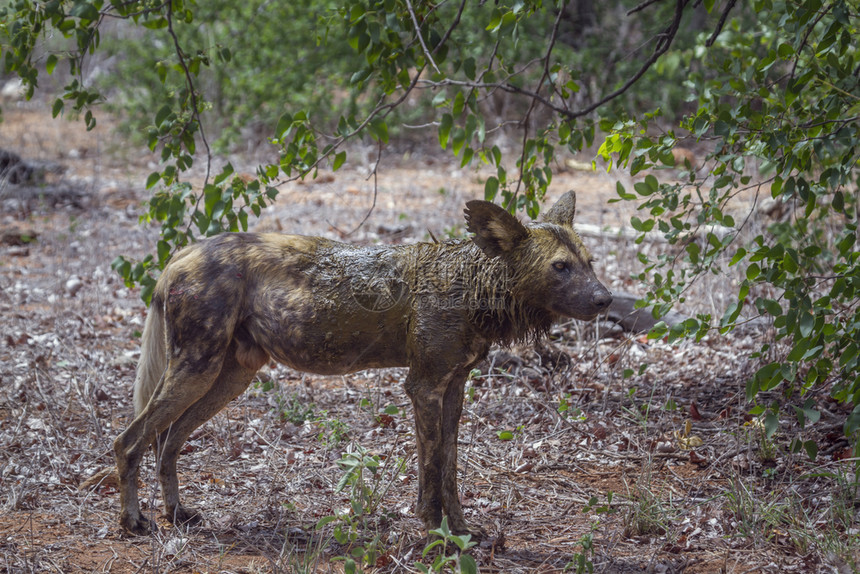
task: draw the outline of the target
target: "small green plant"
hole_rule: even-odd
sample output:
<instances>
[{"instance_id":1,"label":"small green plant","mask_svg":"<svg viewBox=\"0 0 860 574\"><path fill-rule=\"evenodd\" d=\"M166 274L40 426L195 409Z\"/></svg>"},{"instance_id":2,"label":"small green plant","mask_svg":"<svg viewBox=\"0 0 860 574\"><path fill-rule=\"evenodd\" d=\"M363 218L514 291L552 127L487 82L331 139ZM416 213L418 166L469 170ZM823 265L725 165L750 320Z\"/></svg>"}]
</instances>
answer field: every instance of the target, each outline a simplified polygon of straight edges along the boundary
<instances>
[{"instance_id":1,"label":"small green plant","mask_svg":"<svg viewBox=\"0 0 860 574\"><path fill-rule=\"evenodd\" d=\"M589 574L594 572L593 557L594 557L593 534L600 524L599 519L593 521L590 532L583 535L579 541L581 548L581 552L574 553L573 559L568 562L564 568L564 572L574 572L577 574ZM601 504L597 497L591 497L586 505L582 509L583 514L594 511L598 516L604 514L613 514L617 512L612 505L614 493L610 490L607 494L605 504Z\"/></svg>"},{"instance_id":2,"label":"small green plant","mask_svg":"<svg viewBox=\"0 0 860 574\"><path fill-rule=\"evenodd\" d=\"M286 539L277 560L277 571L289 572L293 574L312 574L321 570L325 551L331 540L329 536L320 534L312 537L306 547L301 548Z\"/></svg>"},{"instance_id":3,"label":"small green plant","mask_svg":"<svg viewBox=\"0 0 860 574\"><path fill-rule=\"evenodd\" d=\"M764 418L755 418L743 424L748 430L748 440L758 445L757 454L762 462L773 462L776 458L777 450L777 446L773 438L777 426L768 424L771 419L769 416Z\"/></svg>"},{"instance_id":4,"label":"small green plant","mask_svg":"<svg viewBox=\"0 0 860 574\"><path fill-rule=\"evenodd\" d=\"M400 408L392 404L388 404L383 411L383 413L392 416L398 416L403 414Z\"/></svg>"},{"instance_id":5,"label":"small green plant","mask_svg":"<svg viewBox=\"0 0 860 574\"><path fill-rule=\"evenodd\" d=\"M297 425L301 425L308 420L314 420L314 416L315 407L314 403L308 403L300 400L297 395L293 394L288 399L280 395L277 398L279 412L281 419L285 420Z\"/></svg>"},{"instance_id":6,"label":"small green plant","mask_svg":"<svg viewBox=\"0 0 860 574\"><path fill-rule=\"evenodd\" d=\"M592 560L594 555L593 538L593 534L591 532L584 534L579 541L583 551L574 553L573 559L566 564L564 568L564 572L574 572L577 574L590 574L594 572L594 566Z\"/></svg>"},{"instance_id":7,"label":"small green plant","mask_svg":"<svg viewBox=\"0 0 860 574\"><path fill-rule=\"evenodd\" d=\"M648 427L648 419L652 409L655 389L653 388L647 401L639 405L636 404L636 397L637 387L631 386L627 392L628 399L633 403L632 407L622 406L622 410L628 415L629 419L640 425L643 431L646 431Z\"/></svg>"},{"instance_id":8,"label":"small green plant","mask_svg":"<svg viewBox=\"0 0 860 574\"><path fill-rule=\"evenodd\" d=\"M752 493L740 479L732 481L731 487L724 493L727 501L725 506L731 516L733 529L739 536L755 541L761 537L760 533L764 531L761 514L763 507L760 501L756 501Z\"/></svg>"},{"instance_id":9,"label":"small green plant","mask_svg":"<svg viewBox=\"0 0 860 574\"><path fill-rule=\"evenodd\" d=\"M254 381L254 388L263 392L268 392L275 388L275 382L271 380L264 380L258 379Z\"/></svg>"},{"instance_id":10,"label":"small green plant","mask_svg":"<svg viewBox=\"0 0 860 574\"><path fill-rule=\"evenodd\" d=\"M666 526L669 522L669 511L661 500L646 486L640 484L636 489L631 498L633 503L628 509L628 514L625 520L629 536L656 535L661 536L667 533Z\"/></svg>"},{"instance_id":11,"label":"small green plant","mask_svg":"<svg viewBox=\"0 0 860 574\"><path fill-rule=\"evenodd\" d=\"M505 441L509 441L513 440L522 436L522 432L524 427L523 425L518 425L515 430L503 430L497 431L497 436L500 440Z\"/></svg>"},{"instance_id":12,"label":"small green plant","mask_svg":"<svg viewBox=\"0 0 860 574\"><path fill-rule=\"evenodd\" d=\"M380 536L369 522L369 518L378 510L385 495L397 477L405 469L405 460L398 458L390 473L385 472L388 460L383 462L379 456L371 453L361 445L350 445L338 462L344 472L335 488L336 492L348 491L350 504L348 511L325 517L318 522L317 527L318 531L328 524L334 524L333 537L340 544L348 548L348 555L337 558L344 561L344 572L349 573L355 572L359 566L373 566L380 553ZM361 534L370 531L376 532L369 539Z\"/></svg>"},{"instance_id":13,"label":"small green plant","mask_svg":"<svg viewBox=\"0 0 860 574\"><path fill-rule=\"evenodd\" d=\"M612 514L616 512L616 509L611 506L614 496L614 492L610 491L607 494L607 500L605 504L599 505L599 500L595 497L591 497L582 511L583 513L587 513L593 510L597 514Z\"/></svg>"},{"instance_id":14,"label":"small green plant","mask_svg":"<svg viewBox=\"0 0 860 574\"><path fill-rule=\"evenodd\" d=\"M405 460L398 459L393 475L387 482L383 480L383 471L384 465L378 454L373 454L363 447L357 444L348 446L337 464L345 471L335 488L337 493L349 488L352 513L357 516L361 516L374 513L378 508L396 476L402 472L405 467Z\"/></svg>"},{"instance_id":15,"label":"small green plant","mask_svg":"<svg viewBox=\"0 0 860 574\"><path fill-rule=\"evenodd\" d=\"M571 397L571 393L567 393L559 400L559 404L557 411L562 417L568 420L581 422L586 420L587 418L586 414L578 407L573 406L570 402Z\"/></svg>"},{"instance_id":16,"label":"small green plant","mask_svg":"<svg viewBox=\"0 0 860 574\"><path fill-rule=\"evenodd\" d=\"M349 431L349 426L342 421L336 418L329 418L328 410L321 410L314 421L317 426L320 430L317 439L327 447L335 446L347 439Z\"/></svg>"},{"instance_id":17,"label":"small green plant","mask_svg":"<svg viewBox=\"0 0 860 574\"><path fill-rule=\"evenodd\" d=\"M429 566L419 562L415 562L415 567L422 573L451 571L457 574L474 574L479 571L474 557L464 552L477 544L472 542L470 534L456 535L450 532L447 521L447 517L443 517L440 528L430 531L430 534L440 537L429 543L422 552L422 556L426 558L432 549L441 546L440 552ZM456 546L455 553L448 556L447 551L449 543Z\"/></svg>"}]
</instances>

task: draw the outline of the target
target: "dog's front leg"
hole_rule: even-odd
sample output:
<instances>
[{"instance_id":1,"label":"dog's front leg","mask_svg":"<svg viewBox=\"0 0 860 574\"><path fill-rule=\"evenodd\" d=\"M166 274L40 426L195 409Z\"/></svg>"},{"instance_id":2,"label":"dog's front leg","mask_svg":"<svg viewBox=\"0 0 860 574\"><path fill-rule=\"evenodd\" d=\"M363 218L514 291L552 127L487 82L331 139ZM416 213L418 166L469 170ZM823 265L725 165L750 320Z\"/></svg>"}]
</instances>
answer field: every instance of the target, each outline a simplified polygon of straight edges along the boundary
<instances>
[{"instance_id":1,"label":"dog's front leg","mask_svg":"<svg viewBox=\"0 0 860 574\"><path fill-rule=\"evenodd\" d=\"M442 419L442 444L441 449L443 462L441 491L443 510L448 517L449 529L456 534L463 534L471 532L464 516L459 497L457 473L458 459L458 443L459 423L463 406L465 384L468 373L468 369L460 369L454 373L448 384L443 400Z\"/></svg>"},{"instance_id":2,"label":"dog's front leg","mask_svg":"<svg viewBox=\"0 0 860 574\"><path fill-rule=\"evenodd\" d=\"M457 469L459 420L462 412L465 382L469 372L475 361L468 363L464 362L441 373L439 367L429 368L414 365L407 378L406 390L412 402L415 413L419 472L418 503L416 513L423 521L428 531L439 527L443 514L447 516L450 529L457 534L471 533L480 537L480 532L472 531L467 524L459 499Z\"/></svg>"},{"instance_id":3,"label":"dog's front leg","mask_svg":"<svg viewBox=\"0 0 860 574\"><path fill-rule=\"evenodd\" d=\"M434 378L429 370L414 366L410 370L405 387L413 405L415 419L418 461L418 472L419 478L416 514L422 520L427 531L437 528L441 523L443 508L443 471L445 464L443 448L443 402L448 381Z\"/></svg>"}]
</instances>

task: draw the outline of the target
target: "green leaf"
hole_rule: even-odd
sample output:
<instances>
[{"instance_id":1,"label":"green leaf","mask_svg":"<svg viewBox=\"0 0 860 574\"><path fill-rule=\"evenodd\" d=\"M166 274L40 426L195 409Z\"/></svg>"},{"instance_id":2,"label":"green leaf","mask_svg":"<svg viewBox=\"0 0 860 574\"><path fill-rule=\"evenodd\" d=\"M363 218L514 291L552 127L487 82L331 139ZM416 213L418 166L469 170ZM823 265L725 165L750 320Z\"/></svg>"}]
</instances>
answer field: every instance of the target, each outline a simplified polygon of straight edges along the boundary
<instances>
[{"instance_id":1,"label":"green leaf","mask_svg":"<svg viewBox=\"0 0 860 574\"><path fill-rule=\"evenodd\" d=\"M282 141L287 137L289 130L291 130L293 125L293 119L292 115L288 113L284 113L279 119L275 131L275 139Z\"/></svg>"},{"instance_id":2,"label":"green leaf","mask_svg":"<svg viewBox=\"0 0 860 574\"><path fill-rule=\"evenodd\" d=\"M497 434L498 438L503 441L509 441L514 439L514 433L508 430L503 430L505 431L498 431Z\"/></svg>"},{"instance_id":3,"label":"green leaf","mask_svg":"<svg viewBox=\"0 0 860 574\"><path fill-rule=\"evenodd\" d=\"M151 189L160 179L162 175L158 172L152 172L148 177L145 185L146 189Z\"/></svg>"},{"instance_id":4,"label":"green leaf","mask_svg":"<svg viewBox=\"0 0 860 574\"><path fill-rule=\"evenodd\" d=\"M626 200L636 200L636 195L629 193L627 193L622 183L619 180L616 184L616 192L621 199Z\"/></svg>"},{"instance_id":5,"label":"green leaf","mask_svg":"<svg viewBox=\"0 0 860 574\"><path fill-rule=\"evenodd\" d=\"M389 136L387 124L383 118L377 117L370 123L370 131L371 135L374 139L383 143L388 143L389 139Z\"/></svg>"},{"instance_id":6,"label":"green leaf","mask_svg":"<svg viewBox=\"0 0 860 574\"><path fill-rule=\"evenodd\" d=\"M453 124L453 116L447 112L441 117L439 128L439 141L442 149L447 149L450 134Z\"/></svg>"},{"instance_id":7,"label":"green leaf","mask_svg":"<svg viewBox=\"0 0 860 574\"><path fill-rule=\"evenodd\" d=\"M148 307L151 303L151 300L153 295L156 282L153 278L148 275L141 278L137 281L141 284L141 290L140 297Z\"/></svg>"},{"instance_id":8,"label":"green leaf","mask_svg":"<svg viewBox=\"0 0 860 574\"><path fill-rule=\"evenodd\" d=\"M168 258L169 259L171 248L170 244L164 240L159 240L157 243L157 253L158 257L159 265L163 267L167 262Z\"/></svg>"},{"instance_id":9,"label":"green leaf","mask_svg":"<svg viewBox=\"0 0 860 574\"><path fill-rule=\"evenodd\" d=\"M800 316L799 327L799 331L802 337L809 337L812 332L814 326L815 320L815 316L810 312L803 312Z\"/></svg>"},{"instance_id":10,"label":"green leaf","mask_svg":"<svg viewBox=\"0 0 860 574\"><path fill-rule=\"evenodd\" d=\"M64 103L61 98L57 98L54 102L52 108L52 118L56 118L64 108Z\"/></svg>"},{"instance_id":11,"label":"green leaf","mask_svg":"<svg viewBox=\"0 0 860 574\"><path fill-rule=\"evenodd\" d=\"M756 279L760 275L761 269L757 263L753 262L748 267L746 271L746 276L748 280L752 281Z\"/></svg>"},{"instance_id":12,"label":"green leaf","mask_svg":"<svg viewBox=\"0 0 860 574\"><path fill-rule=\"evenodd\" d=\"M808 455L810 459L814 461L816 459L818 452L818 446L816 442L812 440L808 440L803 443L803 446Z\"/></svg>"},{"instance_id":13,"label":"green leaf","mask_svg":"<svg viewBox=\"0 0 860 574\"><path fill-rule=\"evenodd\" d=\"M463 61L463 69L466 76L469 80L475 80L476 76L476 63L474 58L470 57Z\"/></svg>"},{"instance_id":14,"label":"green leaf","mask_svg":"<svg viewBox=\"0 0 860 574\"><path fill-rule=\"evenodd\" d=\"M221 172L214 179L214 185L218 186L231 176L234 172L233 166L228 162L224 167Z\"/></svg>"},{"instance_id":15,"label":"green leaf","mask_svg":"<svg viewBox=\"0 0 860 574\"><path fill-rule=\"evenodd\" d=\"M77 1L68 14L71 16L89 21L96 21L99 17L99 10L92 4L85 1Z\"/></svg>"},{"instance_id":16,"label":"green leaf","mask_svg":"<svg viewBox=\"0 0 860 574\"><path fill-rule=\"evenodd\" d=\"M459 116L463 111L465 107L465 98L462 92L458 92L455 97L452 107L452 112L453 116Z\"/></svg>"},{"instance_id":17,"label":"green leaf","mask_svg":"<svg viewBox=\"0 0 860 574\"><path fill-rule=\"evenodd\" d=\"M668 325L663 321L659 321L649 331L647 335L647 339L650 340L660 339L666 335L668 331Z\"/></svg>"},{"instance_id":18,"label":"green leaf","mask_svg":"<svg viewBox=\"0 0 860 574\"><path fill-rule=\"evenodd\" d=\"M497 194L499 187L499 181L497 177L493 176L490 176L485 183L484 196L485 201L493 201Z\"/></svg>"},{"instance_id":19,"label":"green leaf","mask_svg":"<svg viewBox=\"0 0 860 574\"><path fill-rule=\"evenodd\" d=\"M655 220L651 219L645 220L644 222L634 215L630 220L632 226L635 230L643 233L648 232L652 230L655 224Z\"/></svg>"},{"instance_id":20,"label":"green leaf","mask_svg":"<svg viewBox=\"0 0 860 574\"><path fill-rule=\"evenodd\" d=\"M156 114L155 119L155 125L160 128L162 127L165 122L172 114L172 110L169 105L164 105L160 108Z\"/></svg>"},{"instance_id":21,"label":"green leaf","mask_svg":"<svg viewBox=\"0 0 860 574\"><path fill-rule=\"evenodd\" d=\"M503 14L498 8L496 8L490 21L485 29L488 31L493 32L497 30L501 26Z\"/></svg>"},{"instance_id":22,"label":"green leaf","mask_svg":"<svg viewBox=\"0 0 860 574\"><path fill-rule=\"evenodd\" d=\"M162 17L157 17L157 18L146 20L142 22L142 26L147 29L156 30L163 29L168 27L168 22L166 18Z\"/></svg>"},{"instance_id":23,"label":"green leaf","mask_svg":"<svg viewBox=\"0 0 860 574\"><path fill-rule=\"evenodd\" d=\"M343 151L337 154L336 153L332 166L333 171L338 171L342 166L346 160L347 154L345 151Z\"/></svg>"},{"instance_id":24,"label":"green leaf","mask_svg":"<svg viewBox=\"0 0 860 574\"><path fill-rule=\"evenodd\" d=\"M478 568L475 559L471 555L465 554L461 554L460 559L460 566L462 574L477 574Z\"/></svg>"},{"instance_id":25,"label":"green leaf","mask_svg":"<svg viewBox=\"0 0 860 574\"><path fill-rule=\"evenodd\" d=\"M685 249L688 254L690 261L694 264L699 261L700 248L698 244L694 242L692 242L687 245Z\"/></svg>"},{"instance_id":26,"label":"green leaf","mask_svg":"<svg viewBox=\"0 0 860 574\"><path fill-rule=\"evenodd\" d=\"M853 437L858 430L860 430L860 404L857 404L847 418L843 426L843 430L846 437Z\"/></svg>"},{"instance_id":27,"label":"green leaf","mask_svg":"<svg viewBox=\"0 0 860 574\"><path fill-rule=\"evenodd\" d=\"M208 217L212 217L213 211L218 202L220 202L222 193L220 189L214 185L210 184L205 186L204 191L204 212Z\"/></svg>"},{"instance_id":28,"label":"green leaf","mask_svg":"<svg viewBox=\"0 0 860 574\"><path fill-rule=\"evenodd\" d=\"M764 424L765 434L768 439L772 438L777 429L778 429L779 423L778 415L774 413L770 412L765 416Z\"/></svg>"}]
</instances>

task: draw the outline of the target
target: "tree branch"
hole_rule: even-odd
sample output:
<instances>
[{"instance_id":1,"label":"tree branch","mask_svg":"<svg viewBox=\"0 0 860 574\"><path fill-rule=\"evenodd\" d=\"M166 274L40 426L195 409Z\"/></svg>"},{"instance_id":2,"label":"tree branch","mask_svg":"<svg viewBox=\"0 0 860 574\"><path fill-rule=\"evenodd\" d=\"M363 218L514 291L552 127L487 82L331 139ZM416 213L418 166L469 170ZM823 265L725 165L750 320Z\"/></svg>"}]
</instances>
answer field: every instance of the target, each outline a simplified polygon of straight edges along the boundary
<instances>
[{"instance_id":1,"label":"tree branch","mask_svg":"<svg viewBox=\"0 0 860 574\"><path fill-rule=\"evenodd\" d=\"M442 47L446 42L452 33L455 28L459 25L461 17L465 7L467 0L462 0L456 16L454 20L451 25L443 36L439 43L434 48L432 53L434 53Z\"/></svg>"},{"instance_id":2,"label":"tree branch","mask_svg":"<svg viewBox=\"0 0 860 574\"><path fill-rule=\"evenodd\" d=\"M706 42L706 47L710 48L715 42L718 36L721 32L727 19L729 12L732 10L736 3L736 0L729 0L725 8L715 29L712 34Z\"/></svg>"},{"instance_id":3,"label":"tree branch","mask_svg":"<svg viewBox=\"0 0 860 574\"><path fill-rule=\"evenodd\" d=\"M676 0L676 7L673 21L662 34L658 37L658 41L653 54L627 82L618 89L605 96L598 101L582 110L575 112L570 112L566 110L563 113L571 119L584 116L592 112L601 106L623 94L639 80L647 71L669 48L678 30L683 12L689 0Z\"/></svg>"},{"instance_id":4,"label":"tree branch","mask_svg":"<svg viewBox=\"0 0 860 574\"><path fill-rule=\"evenodd\" d=\"M210 176L212 155L211 150L206 137L200 115L195 85L185 60L184 54L179 42L178 38L173 28L173 2L166 2L167 14L168 32L174 43L175 51L179 60L179 64L183 70L188 88L193 108L192 115L197 122L199 132L207 154L206 173L204 184L208 184Z\"/></svg>"},{"instance_id":5,"label":"tree branch","mask_svg":"<svg viewBox=\"0 0 860 574\"><path fill-rule=\"evenodd\" d=\"M560 21L563 14L563 10L558 10L558 12L547 49L543 59L543 72L538 82L536 92L539 94L544 82L550 77L549 62L556 40ZM532 99L529 107L521 123L523 130L523 140L522 151L520 159L521 172L521 176L517 181L517 186L514 192L515 199L523 182L522 170L525 165L526 157L525 157L529 132L528 126L528 122L533 111L537 104L538 99Z\"/></svg>"},{"instance_id":6,"label":"tree branch","mask_svg":"<svg viewBox=\"0 0 860 574\"><path fill-rule=\"evenodd\" d=\"M625 15L630 16L633 14L641 11L653 4L660 2L662 0L646 0L635 7L627 11Z\"/></svg>"},{"instance_id":7,"label":"tree branch","mask_svg":"<svg viewBox=\"0 0 860 574\"><path fill-rule=\"evenodd\" d=\"M673 20L659 36L654 52L635 74L624 83L621 87L606 95L596 102L580 110L574 111L562 106L556 105L540 94L513 85L509 83L487 83L479 81L473 82L447 79L437 82L426 80L420 81L433 87L452 85L482 89L500 89L507 92L525 96L542 104L554 112L568 119L574 119L588 115L601 106L623 94L635 84L662 55L668 51L678 31L683 13L690 0L677 0Z\"/></svg>"},{"instance_id":8,"label":"tree branch","mask_svg":"<svg viewBox=\"0 0 860 574\"><path fill-rule=\"evenodd\" d=\"M412 6L411 0L405 0L406 5L415 27L416 34L421 45L426 58L437 74L441 72L440 71L432 57L432 56L424 41L418 21Z\"/></svg>"}]
</instances>

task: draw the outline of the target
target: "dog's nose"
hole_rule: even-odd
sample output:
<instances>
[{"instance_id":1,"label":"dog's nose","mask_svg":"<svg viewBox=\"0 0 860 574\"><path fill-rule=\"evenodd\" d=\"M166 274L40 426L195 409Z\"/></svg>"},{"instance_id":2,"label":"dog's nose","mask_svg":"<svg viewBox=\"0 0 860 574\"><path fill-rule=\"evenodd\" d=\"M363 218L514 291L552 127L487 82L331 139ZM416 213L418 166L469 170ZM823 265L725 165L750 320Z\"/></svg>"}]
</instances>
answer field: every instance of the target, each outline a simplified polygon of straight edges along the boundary
<instances>
[{"instance_id":1,"label":"dog's nose","mask_svg":"<svg viewBox=\"0 0 860 574\"><path fill-rule=\"evenodd\" d=\"M592 296L592 303L598 310L602 311L608 308L612 302L613 299L611 294L605 287L601 286L596 288Z\"/></svg>"}]
</instances>

